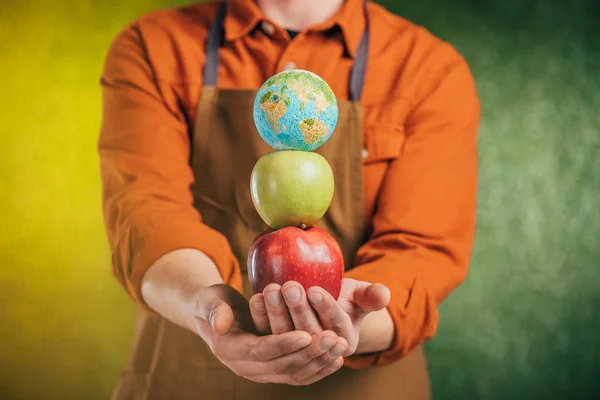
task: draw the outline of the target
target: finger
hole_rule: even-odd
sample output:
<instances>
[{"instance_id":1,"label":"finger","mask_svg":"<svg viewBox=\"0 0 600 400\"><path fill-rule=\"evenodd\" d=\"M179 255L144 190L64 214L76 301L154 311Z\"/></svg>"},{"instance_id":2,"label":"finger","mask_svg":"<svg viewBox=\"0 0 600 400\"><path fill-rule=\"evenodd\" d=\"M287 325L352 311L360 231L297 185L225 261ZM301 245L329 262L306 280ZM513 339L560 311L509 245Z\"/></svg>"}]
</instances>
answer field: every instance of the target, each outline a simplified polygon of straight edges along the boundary
<instances>
[{"instance_id":1,"label":"finger","mask_svg":"<svg viewBox=\"0 0 600 400\"><path fill-rule=\"evenodd\" d=\"M260 293L253 296L250 300L250 308L253 322L256 328L259 333L266 333L270 332L270 327L269 320L266 309L264 296Z\"/></svg>"},{"instance_id":2,"label":"finger","mask_svg":"<svg viewBox=\"0 0 600 400\"><path fill-rule=\"evenodd\" d=\"M286 304L293 322L295 329L299 330L303 330L313 335L323 330L319 321L313 309L308 302L304 288L297 282L291 281L286 283L282 286L282 290Z\"/></svg>"},{"instance_id":3,"label":"finger","mask_svg":"<svg viewBox=\"0 0 600 400\"><path fill-rule=\"evenodd\" d=\"M338 342L338 337L332 331L323 331L313 336L310 345L299 351L272 360L266 364L266 374L272 375L271 379L275 379L274 376L279 376L278 380L272 382L279 383L286 383L288 378L284 376L297 370L302 367L331 350ZM338 348L336 352L340 350ZM344 342L339 342L343 344Z\"/></svg>"},{"instance_id":4,"label":"finger","mask_svg":"<svg viewBox=\"0 0 600 400\"><path fill-rule=\"evenodd\" d=\"M281 286L277 284L270 284L264 289L263 293L265 300L269 323L273 334L278 334L294 330L294 326L286 305L281 294Z\"/></svg>"},{"instance_id":5,"label":"finger","mask_svg":"<svg viewBox=\"0 0 600 400\"><path fill-rule=\"evenodd\" d=\"M312 384L321 380L337 371L342 367L344 363L344 357L339 357L317 372L308 378L297 383L298 386L306 386Z\"/></svg>"},{"instance_id":6,"label":"finger","mask_svg":"<svg viewBox=\"0 0 600 400\"><path fill-rule=\"evenodd\" d=\"M299 384L307 380L324 369L335 363L342 355L346 349L346 343L338 341L329 351L314 359L295 371L291 375L291 384ZM338 369L337 368L330 372L331 373Z\"/></svg>"},{"instance_id":7,"label":"finger","mask_svg":"<svg viewBox=\"0 0 600 400\"><path fill-rule=\"evenodd\" d=\"M385 285L376 283L366 286L360 286L354 291L353 300L358 307L363 311L365 315L370 312L378 311L384 308L389 304L391 296L390 290Z\"/></svg>"},{"instance_id":8,"label":"finger","mask_svg":"<svg viewBox=\"0 0 600 400\"><path fill-rule=\"evenodd\" d=\"M348 314L344 311L336 300L326 291L319 287L310 287L307 296L313 308L315 309L324 328L328 329L345 338L350 342L354 342L354 334L352 322ZM354 343L350 343L351 347Z\"/></svg>"},{"instance_id":9,"label":"finger","mask_svg":"<svg viewBox=\"0 0 600 400\"><path fill-rule=\"evenodd\" d=\"M204 322L209 325L216 334L220 336L228 333L232 328L234 320L234 312L228 304L220 298L216 296L212 296L208 297L204 297L198 301L196 311L196 319ZM201 326L204 324L198 324Z\"/></svg>"},{"instance_id":10,"label":"finger","mask_svg":"<svg viewBox=\"0 0 600 400\"><path fill-rule=\"evenodd\" d=\"M249 355L248 359L262 363L273 362L271 361L283 357L288 357L302 351L311 344L312 340L311 336L307 332L301 331L293 331L284 333L258 337L252 345L247 348Z\"/></svg>"}]
</instances>

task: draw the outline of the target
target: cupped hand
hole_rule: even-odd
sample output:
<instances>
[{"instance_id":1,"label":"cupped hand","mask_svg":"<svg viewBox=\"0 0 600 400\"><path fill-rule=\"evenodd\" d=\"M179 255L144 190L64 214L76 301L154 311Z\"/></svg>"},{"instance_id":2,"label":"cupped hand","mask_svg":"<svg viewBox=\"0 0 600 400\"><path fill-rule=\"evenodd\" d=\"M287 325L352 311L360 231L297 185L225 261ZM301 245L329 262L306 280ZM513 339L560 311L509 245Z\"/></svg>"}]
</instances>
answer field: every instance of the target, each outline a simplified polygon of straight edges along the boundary
<instances>
[{"instance_id":1,"label":"cupped hand","mask_svg":"<svg viewBox=\"0 0 600 400\"><path fill-rule=\"evenodd\" d=\"M345 345L345 341L332 331L322 330L314 336L305 331L294 330L262 336L257 335L252 319L247 301L242 294L227 285L221 284L202 289L198 295L195 313L195 320L197 332L206 342L215 356L236 374L256 382L265 383L281 383L293 385L307 385L322 379L339 369L343 363L342 352L346 350L345 346L337 357L331 357L331 351L341 340Z\"/></svg>"},{"instance_id":2,"label":"cupped hand","mask_svg":"<svg viewBox=\"0 0 600 400\"><path fill-rule=\"evenodd\" d=\"M371 312L379 311L386 307L390 300L390 292L387 286L344 278L340 295L337 301L326 291L319 287L310 287L306 293L299 283L292 281L285 283L282 287L273 283L266 287L262 294L254 295L250 301L252 318L257 329L263 333L271 332L280 334L294 330L307 332L313 335L326 329L336 333L340 337L345 339L346 343L340 342L340 346L334 351L335 356L342 347L346 347L340 354L345 357L352 355L356 351L360 337L360 330L365 317Z\"/></svg>"}]
</instances>

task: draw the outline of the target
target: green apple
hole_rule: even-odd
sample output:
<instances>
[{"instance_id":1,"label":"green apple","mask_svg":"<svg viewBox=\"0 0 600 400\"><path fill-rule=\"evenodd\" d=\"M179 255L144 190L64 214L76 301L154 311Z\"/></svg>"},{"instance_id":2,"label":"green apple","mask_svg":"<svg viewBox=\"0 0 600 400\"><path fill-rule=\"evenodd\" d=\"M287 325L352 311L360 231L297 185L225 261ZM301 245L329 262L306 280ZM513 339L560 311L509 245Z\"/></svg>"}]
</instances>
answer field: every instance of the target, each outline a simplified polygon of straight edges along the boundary
<instances>
[{"instance_id":1,"label":"green apple","mask_svg":"<svg viewBox=\"0 0 600 400\"><path fill-rule=\"evenodd\" d=\"M264 221L273 229L278 229L288 226L312 226L321 219L331 204L334 191L334 178L332 169L326 159L317 153L292 150L284 150L270 153L260 158L253 169L251 176L251 194L256 210Z\"/></svg>"}]
</instances>

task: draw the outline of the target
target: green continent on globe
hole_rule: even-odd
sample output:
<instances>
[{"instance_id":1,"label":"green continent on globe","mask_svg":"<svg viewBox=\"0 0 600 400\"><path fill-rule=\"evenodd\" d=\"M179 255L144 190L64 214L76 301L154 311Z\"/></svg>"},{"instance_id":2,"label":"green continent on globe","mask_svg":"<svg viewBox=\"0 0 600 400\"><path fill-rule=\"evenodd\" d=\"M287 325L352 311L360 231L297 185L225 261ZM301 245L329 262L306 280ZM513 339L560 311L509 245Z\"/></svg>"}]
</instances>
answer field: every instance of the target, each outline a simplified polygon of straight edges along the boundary
<instances>
[{"instance_id":1,"label":"green continent on globe","mask_svg":"<svg viewBox=\"0 0 600 400\"><path fill-rule=\"evenodd\" d=\"M299 128L303 135L307 143L313 143L321 137L325 136L329 130L326 124L322 122L315 118L310 119L305 119L299 123Z\"/></svg>"},{"instance_id":2,"label":"green continent on globe","mask_svg":"<svg viewBox=\"0 0 600 400\"><path fill-rule=\"evenodd\" d=\"M290 103L289 97L283 93L279 94L275 94L272 92L267 92L261 97L260 101L261 107L265 114L267 121L272 128L274 133L278 135L278 127L279 121L285 114Z\"/></svg>"}]
</instances>

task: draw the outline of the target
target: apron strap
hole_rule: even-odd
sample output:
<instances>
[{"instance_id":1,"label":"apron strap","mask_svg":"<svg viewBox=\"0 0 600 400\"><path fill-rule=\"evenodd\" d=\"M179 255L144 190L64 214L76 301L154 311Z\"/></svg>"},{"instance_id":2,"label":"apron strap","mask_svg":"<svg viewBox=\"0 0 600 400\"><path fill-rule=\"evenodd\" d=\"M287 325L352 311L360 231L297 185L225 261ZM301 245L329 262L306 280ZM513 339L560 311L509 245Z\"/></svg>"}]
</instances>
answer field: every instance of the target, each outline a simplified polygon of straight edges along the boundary
<instances>
[{"instance_id":1,"label":"apron strap","mask_svg":"<svg viewBox=\"0 0 600 400\"><path fill-rule=\"evenodd\" d=\"M351 101L358 102L360 101L363 90L366 72L369 48L369 22L367 6L367 0L365 0L364 3L365 29L358 47L353 65L351 71L349 85L349 98Z\"/></svg>"},{"instance_id":2,"label":"apron strap","mask_svg":"<svg viewBox=\"0 0 600 400\"><path fill-rule=\"evenodd\" d=\"M206 51L206 58L203 75L203 81L205 86L216 86L219 62L219 50L222 44L224 36L224 30L223 23L225 16L227 2L223 1L218 10L215 19L210 28Z\"/></svg>"},{"instance_id":3,"label":"apron strap","mask_svg":"<svg viewBox=\"0 0 600 400\"><path fill-rule=\"evenodd\" d=\"M207 45L206 54L206 59L203 74L203 81L205 86L216 86L217 80L219 61L219 50L222 44L224 36L224 29L223 25L228 1L224 0L219 7L215 18L210 28ZM368 57L369 45L369 22L367 10L367 4L368 0L364 0L365 30L363 34L356 53L356 57L351 70L349 85L349 97L351 101L360 101L364 85Z\"/></svg>"}]
</instances>

